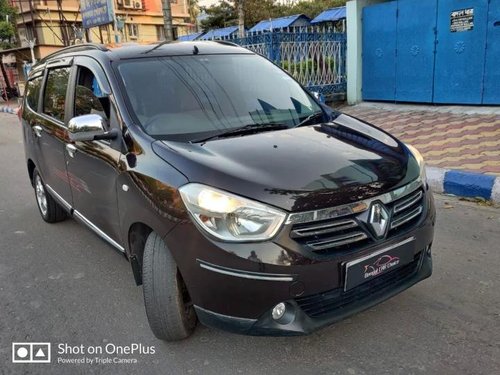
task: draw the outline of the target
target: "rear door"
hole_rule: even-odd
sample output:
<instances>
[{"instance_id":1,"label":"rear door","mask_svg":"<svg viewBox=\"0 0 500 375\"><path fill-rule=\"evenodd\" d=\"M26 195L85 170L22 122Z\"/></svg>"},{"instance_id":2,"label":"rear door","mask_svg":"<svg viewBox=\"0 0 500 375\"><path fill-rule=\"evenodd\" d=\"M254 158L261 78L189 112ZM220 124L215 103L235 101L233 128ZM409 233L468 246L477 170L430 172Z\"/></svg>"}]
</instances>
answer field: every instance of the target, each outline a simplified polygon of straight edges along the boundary
<instances>
[{"instance_id":1,"label":"rear door","mask_svg":"<svg viewBox=\"0 0 500 375\"><path fill-rule=\"evenodd\" d=\"M69 180L66 169L65 146L68 140L67 127L67 117L66 106L71 67L71 61L60 60L53 64L47 66L43 83L43 92L37 113L30 116L29 123L35 136L35 142L34 146L38 169L50 193L68 208L71 204L72 198Z\"/></svg>"}]
</instances>

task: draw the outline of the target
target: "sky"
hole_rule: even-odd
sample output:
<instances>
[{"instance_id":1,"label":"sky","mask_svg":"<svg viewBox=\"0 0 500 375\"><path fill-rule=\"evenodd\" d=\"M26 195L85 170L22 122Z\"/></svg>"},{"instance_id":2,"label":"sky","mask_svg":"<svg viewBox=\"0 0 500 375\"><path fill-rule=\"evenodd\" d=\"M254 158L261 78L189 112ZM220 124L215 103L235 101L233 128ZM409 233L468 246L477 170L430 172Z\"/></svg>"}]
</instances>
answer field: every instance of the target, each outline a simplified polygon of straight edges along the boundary
<instances>
[{"instance_id":1,"label":"sky","mask_svg":"<svg viewBox=\"0 0 500 375\"><path fill-rule=\"evenodd\" d=\"M219 2L219 0L199 0L199 5L202 6L209 6Z\"/></svg>"}]
</instances>

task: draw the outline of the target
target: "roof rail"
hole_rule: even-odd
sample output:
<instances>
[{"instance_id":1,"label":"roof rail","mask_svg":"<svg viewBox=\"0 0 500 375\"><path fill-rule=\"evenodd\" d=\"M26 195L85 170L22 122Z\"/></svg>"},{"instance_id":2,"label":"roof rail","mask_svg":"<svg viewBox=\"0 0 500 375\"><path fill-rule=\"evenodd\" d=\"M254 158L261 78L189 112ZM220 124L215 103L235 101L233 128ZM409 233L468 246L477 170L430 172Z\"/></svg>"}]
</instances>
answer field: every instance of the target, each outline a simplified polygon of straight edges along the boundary
<instances>
[{"instance_id":1,"label":"roof rail","mask_svg":"<svg viewBox=\"0 0 500 375\"><path fill-rule=\"evenodd\" d=\"M97 50L104 51L108 51L109 49L105 46L101 44L91 43L87 43L83 44L73 45L71 46L65 47L61 49L46 56L39 61L39 63L43 63L45 62L50 58L52 58L64 53L70 52L74 52L90 50L94 49Z\"/></svg>"}]
</instances>

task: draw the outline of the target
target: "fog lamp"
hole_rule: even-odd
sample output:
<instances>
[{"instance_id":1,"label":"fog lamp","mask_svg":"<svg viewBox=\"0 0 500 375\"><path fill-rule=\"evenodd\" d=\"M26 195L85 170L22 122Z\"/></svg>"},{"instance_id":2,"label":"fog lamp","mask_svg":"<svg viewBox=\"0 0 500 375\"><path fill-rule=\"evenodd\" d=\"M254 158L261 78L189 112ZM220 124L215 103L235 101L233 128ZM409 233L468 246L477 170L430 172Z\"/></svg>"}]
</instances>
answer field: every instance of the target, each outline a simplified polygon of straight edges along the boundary
<instances>
[{"instance_id":1,"label":"fog lamp","mask_svg":"<svg viewBox=\"0 0 500 375\"><path fill-rule=\"evenodd\" d=\"M286 310L286 306L285 303L279 303L273 308L272 313L272 318L275 320L279 320L284 315Z\"/></svg>"}]
</instances>

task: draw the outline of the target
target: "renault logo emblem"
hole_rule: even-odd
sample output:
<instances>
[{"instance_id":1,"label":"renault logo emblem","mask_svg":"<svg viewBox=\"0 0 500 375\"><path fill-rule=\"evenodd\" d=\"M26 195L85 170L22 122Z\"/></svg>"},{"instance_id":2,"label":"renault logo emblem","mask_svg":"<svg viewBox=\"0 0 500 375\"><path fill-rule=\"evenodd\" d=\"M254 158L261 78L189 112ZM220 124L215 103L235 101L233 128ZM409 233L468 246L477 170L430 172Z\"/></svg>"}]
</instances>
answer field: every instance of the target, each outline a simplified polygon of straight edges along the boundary
<instances>
[{"instance_id":1,"label":"renault logo emblem","mask_svg":"<svg viewBox=\"0 0 500 375\"><path fill-rule=\"evenodd\" d=\"M377 237L381 237L385 236L389 221L389 214L385 207L380 203L374 203L371 207L369 216L368 223L372 228Z\"/></svg>"}]
</instances>

